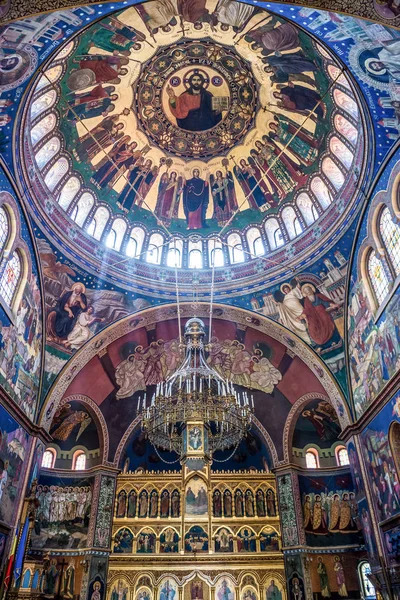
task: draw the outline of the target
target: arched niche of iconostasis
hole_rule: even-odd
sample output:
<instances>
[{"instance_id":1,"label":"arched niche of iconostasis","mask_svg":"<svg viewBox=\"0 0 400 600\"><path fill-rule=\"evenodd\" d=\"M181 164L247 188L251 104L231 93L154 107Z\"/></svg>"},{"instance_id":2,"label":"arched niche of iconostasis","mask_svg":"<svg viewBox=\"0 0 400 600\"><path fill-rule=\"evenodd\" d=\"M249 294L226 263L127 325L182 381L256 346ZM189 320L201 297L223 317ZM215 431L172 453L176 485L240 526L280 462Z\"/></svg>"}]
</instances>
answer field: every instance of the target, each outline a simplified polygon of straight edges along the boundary
<instances>
[{"instance_id":1,"label":"arched niche of iconostasis","mask_svg":"<svg viewBox=\"0 0 400 600\"><path fill-rule=\"evenodd\" d=\"M311 464L315 460L315 468L326 468L338 466L338 452L344 445L339 439L341 429L338 416L332 404L322 396L311 400L298 407L291 423L291 428L293 432L290 448L291 453L290 461L304 468L312 468Z\"/></svg>"},{"instance_id":2,"label":"arched niche of iconostasis","mask_svg":"<svg viewBox=\"0 0 400 600\"><path fill-rule=\"evenodd\" d=\"M212 472L245 470L270 472L273 466L271 452L263 436L263 432L254 424L251 429L232 453L232 449L215 453L211 468ZM131 472L150 471L180 471L181 467L176 454L156 449L148 440L138 424L134 429L121 452L118 466L123 474Z\"/></svg>"},{"instance_id":3,"label":"arched niche of iconostasis","mask_svg":"<svg viewBox=\"0 0 400 600\"><path fill-rule=\"evenodd\" d=\"M56 412L51 423L49 431L53 439L46 449L53 452L54 459L52 468L69 470L82 469L77 462L78 456L83 453L85 457L84 468L88 469L101 463L103 454L101 429L96 415L91 407L83 400L77 400L72 397L66 399Z\"/></svg>"}]
</instances>

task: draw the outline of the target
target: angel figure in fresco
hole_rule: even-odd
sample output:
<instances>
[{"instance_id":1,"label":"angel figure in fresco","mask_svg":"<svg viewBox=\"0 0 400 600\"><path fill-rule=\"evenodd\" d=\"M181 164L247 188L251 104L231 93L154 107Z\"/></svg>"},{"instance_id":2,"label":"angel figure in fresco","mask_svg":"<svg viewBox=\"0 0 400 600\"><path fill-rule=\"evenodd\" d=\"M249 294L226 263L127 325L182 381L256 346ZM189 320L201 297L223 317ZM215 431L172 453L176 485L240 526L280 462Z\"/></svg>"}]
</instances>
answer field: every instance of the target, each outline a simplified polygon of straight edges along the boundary
<instances>
[{"instance_id":1,"label":"angel figure in fresco","mask_svg":"<svg viewBox=\"0 0 400 600\"><path fill-rule=\"evenodd\" d=\"M217 170L214 177L212 173L210 179L211 194L212 194L214 205L214 211L213 218L217 221L220 226L224 225L232 216L236 212L238 208L233 177L232 173L227 170L224 175L221 170Z\"/></svg>"},{"instance_id":2,"label":"angel figure in fresco","mask_svg":"<svg viewBox=\"0 0 400 600\"><path fill-rule=\"evenodd\" d=\"M116 393L116 398L118 399L131 397L137 391L146 389L144 373L146 363L145 358L142 353L136 352L130 355L116 367L115 376L116 383L119 387Z\"/></svg>"},{"instance_id":3,"label":"angel figure in fresco","mask_svg":"<svg viewBox=\"0 0 400 600\"><path fill-rule=\"evenodd\" d=\"M312 509L311 498L309 494L308 493L305 497L303 507L303 520L304 528L306 532L312 530Z\"/></svg>"},{"instance_id":4,"label":"angel figure in fresco","mask_svg":"<svg viewBox=\"0 0 400 600\"><path fill-rule=\"evenodd\" d=\"M285 283L281 285L280 290L275 291L273 295L275 302L277 303L280 323L295 333L306 342L311 345L311 340L308 333L306 323L299 318L303 315L304 308L302 303L303 299L299 281L294 277L289 283Z\"/></svg>"},{"instance_id":5,"label":"angel figure in fresco","mask_svg":"<svg viewBox=\"0 0 400 600\"><path fill-rule=\"evenodd\" d=\"M327 520L326 511L322 503L321 495L317 494L314 499L313 516L313 522L312 533L319 535L326 535L328 531L328 527Z\"/></svg>"},{"instance_id":6,"label":"angel figure in fresco","mask_svg":"<svg viewBox=\"0 0 400 600\"><path fill-rule=\"evenodd\" d=\"M250 18L258 12L258 9L250 5L238 3L236 0L218 0L217 6L211 16L212 22L214 26L218 23L221 23L223 29L227 29L230 25L236 33L238 33L243 30Z\"/></svg>"},{"instance_id":7,"label":"angel figure in fresco","mask_svg":"<svg viewBox=\"0 0 400 600\"><path fill-rule=\"evenodd\" d=\"M161 177L158 189L157 200L155 211L156 215L163 220L166 225L170 225L172 220L178 217L178 209L183 189L183 181L182 177L178 175L176 171L172 171L169 175L166 171Z\"/></svg>"},{"instance_id":8,"label":"angel figure in fresco","mask_svg":"<svg viewBox=\"0 0 400 600\"><path fill-rule=\"evenodd\" d=\"M75 428L80 426L75 439L77 441L91 422L92 420L89 414L84 411L72 410L70 404L66 404L57 412L53 420L51 435L56 440L63 441L63 442L67 441Z\"/></svg>"},{"instance_id":9,"label":"angel figure in fresco","mask_svg":"<svg viewBox=\"0 0 400 600\"><path fill-rule=\"evenodd\" d=\"M250 376L251 384L253 388L260 389L266 393L272 393L274 388L282 378L282 375L278 369L272 365L270 361L267 358L263 357L257 360L253 358L253 371Z\"/></svg>"}]
</instances>

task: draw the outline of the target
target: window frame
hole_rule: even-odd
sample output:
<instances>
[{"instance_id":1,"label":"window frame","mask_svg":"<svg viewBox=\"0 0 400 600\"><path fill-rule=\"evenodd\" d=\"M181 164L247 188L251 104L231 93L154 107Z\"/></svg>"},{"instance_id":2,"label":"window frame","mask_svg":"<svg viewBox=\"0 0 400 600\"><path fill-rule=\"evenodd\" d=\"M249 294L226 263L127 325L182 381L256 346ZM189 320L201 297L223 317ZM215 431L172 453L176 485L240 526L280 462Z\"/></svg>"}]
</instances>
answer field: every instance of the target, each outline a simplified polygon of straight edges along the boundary
<instances>
[{"instance_id":1,"label":"window frame","mask_svg":"<svg viewBox=\"0 0 400 600\"><path fill-rule=\"evenodd\" d=\"M87 466L86 463L87 461L87 457L85 452L83 449L79 449L74 452L73 456L72 465L72 470L78 471L82 471L86 470ZM85 462L84 466L83 468L79 468L77 467L77 463L81 456L84 456Z\"/></svg>"},{"instance_id":2,"label":"window frame","mask_svg":"<svg viewBox=\"0 0 400 600\"><path fill-rule=\"evenodd\" d=\"M46 448L43 454L41 464L41 468L52 469L54 469L55 462L57 457L56 454L56 450L53 448ZM44 459L46 454L51 455L52 457L50 466L46 466L42 463L44 463Z\"/></svg>"},{"instance_id":3,"label":"window frame","mask_svg":"<svg viewBox=\"0 0 400 600\"><path fill-rule=\"evenodd\" d=\"M306 468L309 469L318 469L320 468L319 455L318 451L316 450L317 449L312 447L307 449L305 452L305 456ZM312 467L307 464L307 455L312 455L314 458L316 467L312 466Z\"/></svg>"}]
</instances>

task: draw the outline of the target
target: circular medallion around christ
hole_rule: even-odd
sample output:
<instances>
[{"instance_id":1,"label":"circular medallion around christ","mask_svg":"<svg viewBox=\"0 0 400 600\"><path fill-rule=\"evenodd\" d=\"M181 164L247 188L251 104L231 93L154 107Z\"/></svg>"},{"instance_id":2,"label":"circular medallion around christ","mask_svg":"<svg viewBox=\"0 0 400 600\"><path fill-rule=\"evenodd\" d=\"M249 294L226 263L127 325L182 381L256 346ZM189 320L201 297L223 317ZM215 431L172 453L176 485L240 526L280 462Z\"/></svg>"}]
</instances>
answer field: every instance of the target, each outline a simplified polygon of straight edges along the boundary
<instances>
[{"instance_id":1,"label":"circular medallion around christ","mask_svg":"<svg viewBox=\"0 0 400 600\"><path fill-rule=\"evenodd\" d=\"M166 151L185 158L210 158L224 154L244 136L254 123L257 106L257 88L247 62L233 50L208 40L206 41L185 41L160 50L154 57L143 66L134 94L135 111L142 129L154 142Z\"/></svg>"}]
</instances>

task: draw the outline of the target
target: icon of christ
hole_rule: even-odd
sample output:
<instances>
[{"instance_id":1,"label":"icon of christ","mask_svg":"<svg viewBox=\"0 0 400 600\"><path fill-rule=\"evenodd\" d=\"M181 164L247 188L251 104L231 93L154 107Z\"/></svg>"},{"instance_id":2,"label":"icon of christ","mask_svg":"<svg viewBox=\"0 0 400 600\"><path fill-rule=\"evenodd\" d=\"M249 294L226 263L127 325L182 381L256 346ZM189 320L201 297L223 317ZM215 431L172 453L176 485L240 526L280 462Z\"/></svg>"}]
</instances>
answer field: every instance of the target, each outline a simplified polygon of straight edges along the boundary
<instances>
[{"instance_id":1,"label":"icon of christ","mask_svg":"<svg viewBox=\"0 0 400 600\"><path fill-rule=\"evenodd\" d=\"M193 131L204 131L210 129L219 123L222 118L221 110L213 110L213 94L205 88L206 81L203 74L195 71L188 79L188 89L177 97L174 91L169 84L166 90L169 97L169 102L172 113L177 121L177 125L184 130Z\"/></svg>"}]
</instances>

